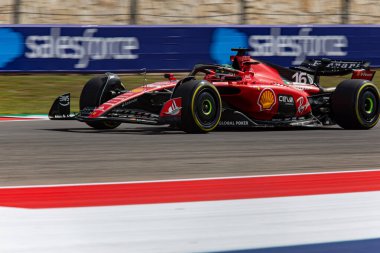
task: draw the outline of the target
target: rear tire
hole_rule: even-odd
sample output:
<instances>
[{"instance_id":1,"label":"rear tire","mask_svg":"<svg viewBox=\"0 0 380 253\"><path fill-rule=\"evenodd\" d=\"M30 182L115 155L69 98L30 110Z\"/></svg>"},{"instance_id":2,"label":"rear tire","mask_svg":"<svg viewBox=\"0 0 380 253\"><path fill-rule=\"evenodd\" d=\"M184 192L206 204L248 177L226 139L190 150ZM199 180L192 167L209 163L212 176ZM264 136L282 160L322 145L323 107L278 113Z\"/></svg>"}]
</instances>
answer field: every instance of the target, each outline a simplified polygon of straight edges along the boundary
<instances>
[{"instance_id":1,"label":"rear tire","mask_svg":"<svg viewBox=\"0 0 380 253\"><path fill-rule=\"evenodd\" d=\"M379 119L379 92L376 86L370 82L365 80L345 80L338 85L331 98L332 110L336 123L343 128L348 129L369 129L375 126Z\"/></svg>"},{"instance_id":2,"label":"rear tire","mask_svg":"<svg viewBox=\"0 0 380 253\"><path fill-rule=\"evenodd\" d=\"M125 89L120 80L116 80L106 85L108 78L106 74L102 76L98 76L91 79L87 82L82 90L80 97L80 111L87 107L93 108L97 107L103 103L113 98L114 96L112 92L117 89L123 90ZM118 122L104 120L104 121L85 122L88 125L96 129L113 129L119 126L122 123Z\"/></svg>"},{"instance_id":3,"label":"rear tire","mask_svg":"<svg viewBox=\"0 0 380 253\"><path fill-rule=\"evenodd\" d=\"M216 128L221 118L222 106L221 98L215 86L204 80L189 80L182 83L176 88L172 97L174 98L181 97L182 101L181 119L180 128L187 133L206 133L211 131Z\"/></svg>"}]
</instances>

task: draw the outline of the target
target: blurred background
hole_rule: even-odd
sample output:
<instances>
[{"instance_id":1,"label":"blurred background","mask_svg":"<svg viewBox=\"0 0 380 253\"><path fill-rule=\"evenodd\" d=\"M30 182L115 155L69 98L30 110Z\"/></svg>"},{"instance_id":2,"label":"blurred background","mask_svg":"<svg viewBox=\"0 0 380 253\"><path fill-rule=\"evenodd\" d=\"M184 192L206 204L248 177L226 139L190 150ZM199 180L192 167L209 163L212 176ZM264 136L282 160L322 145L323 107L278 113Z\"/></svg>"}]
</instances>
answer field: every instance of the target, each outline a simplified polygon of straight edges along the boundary
<instances>
[{"instance_id":1,"label":"blurred background","mask_svg":"<svg viewBox=\"0 0 380 253\"><path fill-rule=\"evenodd\" d=\"M191 1L183 0L80 0L73 1L51 0L1 0L0 5L0 24L111 24L116 25L135 24L139 25L162 24L366 24L379 23L380 17L380 7L377 0L280 0L275 1L269 0L196 0Z\"/></svg>"},{"instance_id":2,"label":"blurred background","mask_svg":"<svg viewBox=\"0 0 380 253\"><path fill-rule=\"evenodd\" d=\"M183 77L196 63L228 63L231 47L251 47L250 56L284 66L298 65L306 58L324 57L349 60L367 60L375 67L380 67L380 26L372 25L380 23L380 7L377 0L205 0L65 0L0 0L0 113L5 114L36 113L46 114L51 103L58 94L71 91L75 108L82 86L92 75L109 71L121 75L125 85L131 89L144 83L163 80L162 72L178 72L177 77ZM322 79L324 86L334 86L346 77L332 77L335 79ZM174 25L168 28L156 25ZM376 76L375 84L380 82L380 78ZM353 26L339 26L339 24L350 24ZM145 69L148 73L146 81Z\"/></svg>"},{"instance_id":3,"label":"blurred background","mask_svg":"<svg viewBox=\"0 0 380 253\"><path fill-rule=\"evenodd\" d=\"M228 184L225 178L219 182L174 182L175 187L160 183L148 187L141 184L85 188L79 185L54 189L50 187L7 189L0 190L0 201L8 207L0 207L0 252L69 252L141 252L141 248L165 251L166 244L173 252L190 251L199 252L205 241L216 247L228 246L236 252L380 252L380 239L363 239L380 237L380 204L379 179L380 129L359 132L334 128L309 131L267 129L248 132L218 132L208 135L183 135L176 131L167 131L144 126L126 127L112 131L93 130L82 124L69 122L37 122L0 125L0 186L11 185L51 184L222 177L256 175L288 174L284 177L251 178L243 184L237 177ZM373 67L380 68L380 0L0 0L0 121L15 117L46 118L52 104L59 95L71 92L71 112L79 112L79 100L84 84L95 75L102 75L106 72L118 73L127 90L165 79L163 74L174 72L178 79L187 75L194 65L200 63L230 64L231 48L244 47L253 58L287 67L299 65L306 59L328 58L345 60L370 61ZM202 200L192 206L188 204L140 205L125 209L118 201L124 198L134 203L147 203L152 200L164 203L184 199ZM37 209L38 204L70 207L82 202L86 205L102 205L100 200L115 206L94 208ZM352 75L342 76L323 76L320 83L325 87L335 86ZM223 202L214 188L224 190L223 196L246 198L237 202ZM374 173L335 174L330 172L377 168ZM289 173L323 172L323 175L289 176ZM11 209L20 200L33 209ZM257 202L250 202L250 192L255 191ZM253 244L261 249L251 251L247 247ZM374 79L374 84L380 84L379 72ZM208 197L219 201L206 205ZM180 197L169 196L175 190ZM370 113L375 103L370 99ZM299 247L288 246L296 243L304 245ZM207 252L216 252L215 248L208 248Z\"/></svg>"}]
</instances>

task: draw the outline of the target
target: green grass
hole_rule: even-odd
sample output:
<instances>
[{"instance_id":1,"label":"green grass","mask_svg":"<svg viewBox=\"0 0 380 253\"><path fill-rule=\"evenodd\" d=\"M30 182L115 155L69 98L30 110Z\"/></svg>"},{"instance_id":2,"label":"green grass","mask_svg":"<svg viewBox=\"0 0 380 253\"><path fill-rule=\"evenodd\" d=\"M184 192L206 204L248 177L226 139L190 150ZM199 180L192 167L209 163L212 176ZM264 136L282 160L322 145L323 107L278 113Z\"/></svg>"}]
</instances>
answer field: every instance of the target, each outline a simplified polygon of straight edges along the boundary
<instances>
[{"instance_id":1,"label":"green grass","mask_svg":"<svg viewBox=\"0 0 380 253\"><path fill-rule=\"evenodd\" d=\"M78 103L81 90L86 81L95 75L76 75L72 74L68 75L48 74L43 75L0 75L0 114L47 114L55 98L60 95L69 91L72 95L72 111L78 111ZM119 75L127 89L131 89L144 84L144 76L136 74L137 75ZM344 77L321 77L321 84L326 87L335 86L342 80L350 78L350 76ZM147 76L147 83L151 83L156 81L165 80L162 74L151 74ZM374 84L380 84L380 75L375 75ZM184 73L175 76L183 77Z\"/></svg>"},{"instance_id":2,"label":"green grass","mask_svg":"<svg viewBox=\"0 0 380 253\"><path fill-rule=\"evenodd\" d=\"M79 96L84 84L94 75L11 75L0 75L0 114L47 114L55 98L63 93L70 92L72 97L72 111L78 111ZM122 75L120 76L127 89L131 89L144 84L144 76L136 74L137 75ZM149 83L162 80L165 80L162 74L158 75L147 75L147 82Z\"/></svg>"}]
</instances>

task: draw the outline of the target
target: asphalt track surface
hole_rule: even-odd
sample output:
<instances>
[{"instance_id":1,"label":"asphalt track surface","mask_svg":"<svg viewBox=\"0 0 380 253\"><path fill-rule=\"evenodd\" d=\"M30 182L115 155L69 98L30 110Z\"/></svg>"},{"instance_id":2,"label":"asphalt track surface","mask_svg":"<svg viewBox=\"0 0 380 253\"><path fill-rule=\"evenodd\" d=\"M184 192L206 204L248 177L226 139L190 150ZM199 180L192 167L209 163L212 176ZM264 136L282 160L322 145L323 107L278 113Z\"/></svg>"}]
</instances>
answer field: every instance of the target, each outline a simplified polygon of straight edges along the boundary
<instances>
[{"instance_id":1,"label":"asphalt track surface","mask_svg":"<svg viewBox=\"0 0 380 253\"><path fill-rule=\"evenodd\" d=\"M93 182L116 182L142 180L178 179L193 178L278 174L367 169L380 169L380 126L364 131L344 130L339 128L284 130L269 129L246 131L218 131L207 134L191 135L161 127L125 124L114 130L100 131L89 128L84 123L69 121L23 121L21 122L0 122L0 186L30 185L37 184L65 184Z\"/></svg>"}]
</instances>

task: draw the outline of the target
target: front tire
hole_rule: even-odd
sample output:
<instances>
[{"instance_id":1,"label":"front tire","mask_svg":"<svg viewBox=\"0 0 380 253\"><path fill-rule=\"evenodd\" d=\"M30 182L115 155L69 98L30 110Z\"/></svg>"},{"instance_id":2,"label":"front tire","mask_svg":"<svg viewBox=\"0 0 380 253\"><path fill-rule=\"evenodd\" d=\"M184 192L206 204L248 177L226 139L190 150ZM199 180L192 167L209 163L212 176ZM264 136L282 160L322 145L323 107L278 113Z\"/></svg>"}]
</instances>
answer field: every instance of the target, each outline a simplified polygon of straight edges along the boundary
<instances>
[{"instance_id":1,"label":"front tire","mask_svg":"<svg viewBox=\"0 0 380 253\"><path fill-rule=\"evenodd\" d=\"M118 78L115 78L108 80L110 76L105 75L101 76L98 76L91 79L87 82L82 90L80 97L80 111L87 107L90 108L95 108L107 101L113 98L116 90L123 90L125 89L123 85ZM119 126L122 123L118 122L104 120L104 121L85 122L88 125L96 129L113 129Z\"/></svg>"},{"instance_id":2,"label":"front tire","mask_svg":"<svg viewBox=\"0 0 380 253\"><path fill-rule=\"evenodd\" d=\"M218 91L215 86L204 80L188 80L180 84L175 90L172 98L182 97L182 102L181 119L180 128L188 133L206 133L215 129L220 121L222 109L222 105L221 98Z\"/></svg>"},{"instance_id":3,"label":"front tire","mask_svg":"<svg viewBox=\"0 0 380 253\"><path fill-rule=\"evenodd\" d=\"M331 98L332 110L336 123L343 128L348 129L369 129L375 126L379 119L379 101L380 95L376 86L370 82L365 80L361 80L345 80L338 85Z\"/></svg>"}]
</instances>

